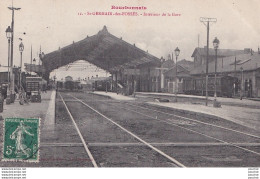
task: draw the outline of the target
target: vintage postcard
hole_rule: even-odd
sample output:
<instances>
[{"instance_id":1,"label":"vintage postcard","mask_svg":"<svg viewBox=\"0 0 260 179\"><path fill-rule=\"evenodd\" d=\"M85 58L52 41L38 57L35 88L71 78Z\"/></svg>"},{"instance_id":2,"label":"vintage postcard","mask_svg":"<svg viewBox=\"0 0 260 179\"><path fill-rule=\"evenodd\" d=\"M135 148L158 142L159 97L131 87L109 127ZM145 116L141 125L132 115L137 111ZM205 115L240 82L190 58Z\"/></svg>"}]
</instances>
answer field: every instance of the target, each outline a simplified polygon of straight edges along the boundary
<instances>
[{"instance_id":1,"label":"vintage postcard","mask_svg":"<svg viewBox=\"0 0 260 179\"><path fill-rule=\"evenodd\" d=\"M245 168L252 167L258 170L260 166L260 28L259 18L260 2L244 0L162 0L95 0L0 0L0 81L1 89L0 112L0 151L0 167L91 167L172 168Z\"/></svg>"}]
</instances>

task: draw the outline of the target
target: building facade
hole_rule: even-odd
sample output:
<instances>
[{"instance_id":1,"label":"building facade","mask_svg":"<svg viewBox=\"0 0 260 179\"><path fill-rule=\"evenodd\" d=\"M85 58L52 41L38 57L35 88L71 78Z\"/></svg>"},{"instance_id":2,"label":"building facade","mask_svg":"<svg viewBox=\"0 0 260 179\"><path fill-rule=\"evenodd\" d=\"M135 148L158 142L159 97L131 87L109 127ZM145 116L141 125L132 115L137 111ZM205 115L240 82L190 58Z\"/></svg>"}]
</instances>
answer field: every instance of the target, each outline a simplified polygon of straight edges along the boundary
<instances>
[{"instance_id":1,"label":"building facade","mask_svg":"<svg viewBox=\"0 0 260 179\"><path fill-rule=\"evenodd\" d=\"M207 64L206 63L207 55L207 48L206 46L203 48L195 48L195 49L191 57L193 58L194 66L195 67L196 67ZM229 49L218 49L217 53L218 58L222 60L222 58L228 57L230 56L234 56L242 54L246 54L250 53L250 49L239 50ZM215 50L211 48L209 48L209 58L208 63L209 63L215 60Z\"/></svg>"},{"instance_id":2,"label":"building facade","mask_svg":"<svg viewBox=\"0 0 260 179\"><path fill-rule=\"evenodd\" d=\"M217 70L216 72L217 76L230 76L235 78L233 85L229 87L234 91L234 96L238 96L242 95L245 97L260 97L260 52L254 52L251 50L245 50L244 53L236 55L221 58L217 58ZM195 66L191 72L191 76L205 76L206 64L198 66ZM209 62L208 67L208 74L213 77L215 73L215 60Z\"/></svg>"},{"instance_id":3,"label":"building facade","mask_svg":"<svg viewBox=\"0 0 260 179\"><path fill-rule=\"evenodd\" d=\"M176 66L173 62L173 65L163 72L163 78L161 79L163 82L163 86L164 92L173 93L177 90L177 93L183 93L183 80L190 77L190 71L193 67L194 65L192 61L189 61L184 59L177 62L177 84L175 80L176 74Z\"/></svg>"}]
</instances>

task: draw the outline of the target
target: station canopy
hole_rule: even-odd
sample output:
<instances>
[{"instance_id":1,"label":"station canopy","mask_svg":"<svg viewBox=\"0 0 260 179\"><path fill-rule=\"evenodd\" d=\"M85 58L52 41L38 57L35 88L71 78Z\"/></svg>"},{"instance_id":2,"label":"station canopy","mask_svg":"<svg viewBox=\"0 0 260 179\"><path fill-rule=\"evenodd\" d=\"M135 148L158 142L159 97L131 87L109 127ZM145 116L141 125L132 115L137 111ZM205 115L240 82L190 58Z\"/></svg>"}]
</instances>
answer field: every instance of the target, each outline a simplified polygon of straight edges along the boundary
<instances>
[{"instance_id":1,"label":"station canopy","mask_svg":"<svg viewBox=\"0 0 260 179\"><path fill-rule=\"evenodd\" d=\"M146 64L160 65L160 60L156 57L138 48L134 45L130 44L115 36L109 33L105 25L102 30L97 33L97 34L92 36L88 36L84 39L80 41L76 42L64 47L50 53L46 54L42 60L44 67L46 71L47 78L50 72L60 67L74 62L78 60L85 60L99 67L112 73L119 70L123 68L137 68L141 65Z\"/></svg>"}]
</instances>

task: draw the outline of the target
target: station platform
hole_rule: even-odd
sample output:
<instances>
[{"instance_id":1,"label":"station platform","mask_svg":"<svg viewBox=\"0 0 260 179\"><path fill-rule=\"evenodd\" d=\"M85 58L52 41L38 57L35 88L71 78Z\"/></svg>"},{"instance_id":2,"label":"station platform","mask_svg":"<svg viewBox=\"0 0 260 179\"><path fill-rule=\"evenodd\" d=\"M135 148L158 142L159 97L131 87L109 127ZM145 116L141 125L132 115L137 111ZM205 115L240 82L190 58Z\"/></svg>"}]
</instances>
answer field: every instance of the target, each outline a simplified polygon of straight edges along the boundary
<instances>
[{"instance_id":1,"label":"station platform","mask_svg":"<svg viewBox=\"0 0 260 179\"><path fill-rule=\"evenodd\" d=\"M119 94L112 92L97 91L93 92L89 92L91 93L102 96L106 96L116 100L135 100L135 98L130 96L125 96L121 94Z\"/></svg>"},{"instance_id":2,"label":"station platform","mask_svg":"<svg viewBox=\"0 0 260 179\"><path fill-rule=\"evenodd\" d=\"M259 98L250 99L244 98L241 100L238 98L231 98L221 97L217 97L217 100L222 103L220 104L228 105L246 107L260 107L260 101L257 99ZM170 100L174 98L175 94L169 93L162 93L144 92L136 92L136 95L139 97L145 97L162 98L166 98L170 99ZM192 103L198 103L205 104L205 96L188 95L182 94L177 94L179 100L184 101L184 102L188 100L189 101ZM214 99L214 97L210 96L208 97L209 103L211 106Z\"/></svg>"},{"instance_id":3,"label":"station platform","mask_svg":"<svg viewBox=\"0 0 260 179\"><path fill-rule=\"evenodd\" d=\"M32 103L30 101L27 105L26 103L22 105L19 104L19 100L16 99L15 102L8 105L4 103L3 111L0 115L0 122L1 128L0 126L1 130L3 126L3 119L8 118L40 118L41 120L40 126L42 134L47 133L44 131L49 131L53 130L51 126L54 126L55 120L55 103L56 91L54 90L52 91L47 91L47 93L41 93L41 99L42 97L41 103ZM0 142L2 142L2 138L1 137Z\"/></svg>"},{"instance_id":4,"label":"station platform","mask_svg":"<svg viewBox=\"0 0 260 179\"><path fill-rule=\"evenodd\" d=\"M141 100L151 105L161 106L169 108L179 112L195 115L202 117L209 118L213 118L217 120L222 119L228 120L255 130L260 130L260 101L254 101L247 99L239 100L241 99L227 98L217 98L218 101L222 103L220 108L214 108L213 103L214 97L209 97L208 107L205 104L205 96L199 96L178 94L178 102L172 102L174 98L175 94L165 93L159 93L137 92L135 98L131 96L122 96L124 95L109 92L105 92L100 91L93 93L99 95L108 96L113 99L120 100ZM163 99L168 99L170 102L160 102L157 100L158 98Z\"/></svg>"},{"instance_id":5,"label":"station platform","mask_svg":"<svg viewBox=\"0 0 260 179\"><path fill-rule=\"evenodd\" d=\"M51 103L55 102L55 95L56 91L47 91L47 93L41 93L41 97L42 99L41 103L33 103L29 102L27 105L26 103L22 105L19 104L19 100L16 99L15 102L8 105L4 102L3 112L1 114L0 112L0 116L2 116L2 118L14 117L29 118L40 118L44 120L46 117L46 116L48 112L48 116L53 118L55 113L55 108L51 109Z\"/></svg>"},{"instance_id":6,"label":"station platform","mask_svg":"<svg viewBox=\"0 0 260 179\"><path fill-rule=\"evenodd\" d=\"M194 113L199 114L203 117L208 117L212 118L213 117L225 119L236 123L256 130L260 130L260 101L255 101L248 99L242 99L242 100L235 98L230 98L218 97L217 99L221 104L221 108L214 108L213 103L214 97L209 97L208 107L205 104L205 96L186 95L182 94L177 95L178 103L171 102L174 98L176 94L166 93L155 93L137 92L136 97L146 98L150 98L157 99L155 98L169 99L170 103L163 103L152 101L147 102L153 105L157 105L171 108L188 113Z\"/></svg>"}]
</instances>

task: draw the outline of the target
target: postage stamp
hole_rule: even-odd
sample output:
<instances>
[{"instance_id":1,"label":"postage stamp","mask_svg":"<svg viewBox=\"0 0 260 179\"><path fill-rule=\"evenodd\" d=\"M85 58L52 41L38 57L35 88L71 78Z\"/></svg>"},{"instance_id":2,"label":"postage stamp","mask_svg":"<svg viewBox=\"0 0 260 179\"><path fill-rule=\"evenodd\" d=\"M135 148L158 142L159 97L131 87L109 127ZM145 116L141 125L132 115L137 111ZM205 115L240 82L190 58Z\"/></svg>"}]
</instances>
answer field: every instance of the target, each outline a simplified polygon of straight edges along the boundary
<instances>
[{"instance_id":1,"label":"postage stamp","mask_svg":"<svg viewBox=\"0 0 260 179\"><path fill-rule=\"evenodd\" d=\"M39 162L39 158L40 132L40 119L35 119L15 118L6 118L4 121L4 125L3 129L4 135L3 134L4 140L3 138L4 143L3 148L3 155L2 160L5 161L16 161L35 162Z\"/></svg>"}]
</instances>

